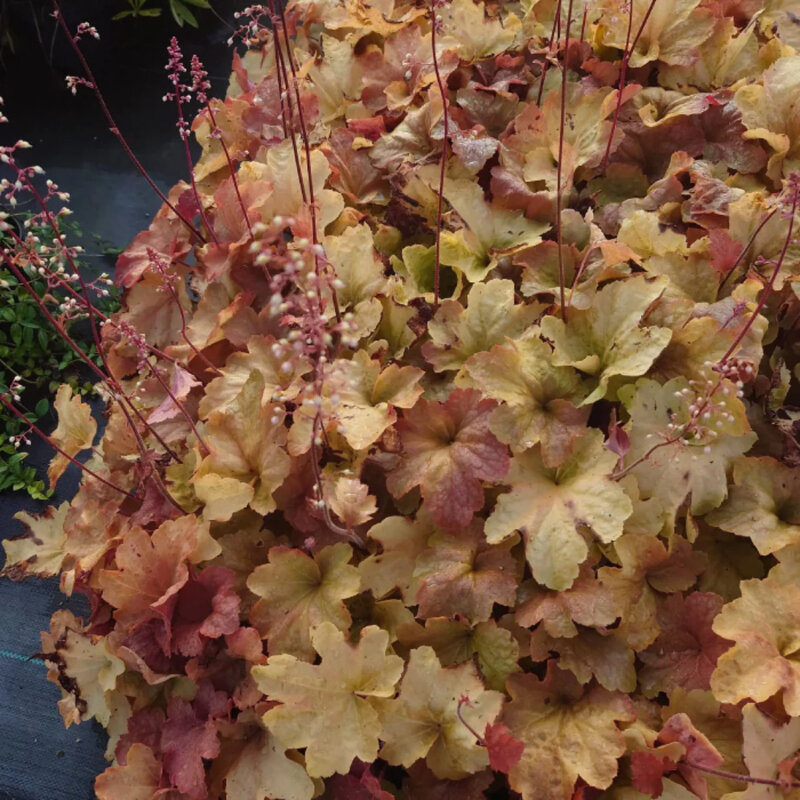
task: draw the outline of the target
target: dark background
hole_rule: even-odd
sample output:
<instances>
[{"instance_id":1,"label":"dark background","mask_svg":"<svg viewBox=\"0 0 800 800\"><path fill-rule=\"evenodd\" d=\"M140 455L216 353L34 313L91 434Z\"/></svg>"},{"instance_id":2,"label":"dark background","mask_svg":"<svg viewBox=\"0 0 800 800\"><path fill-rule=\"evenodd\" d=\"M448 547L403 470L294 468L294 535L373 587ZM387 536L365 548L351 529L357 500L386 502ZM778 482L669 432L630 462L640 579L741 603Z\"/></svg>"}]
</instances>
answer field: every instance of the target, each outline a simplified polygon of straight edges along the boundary
<instances>
[{"instance_id":1,"label":"dark background","mask_svg":"<svg viewBox=\"0 0 800 800\"><path fill-rule=\"evenodd\" d=\"M109 129L91 91L80 88L76 97L65 88L65 75L80 74L78 63L62 33L56 32L47 0L0 0L0 20L14 41L14 52L4 49L0 66L0 90L9 124L0 126L0 142L7 145L22 137L34 146L23 154L72 196L69 205L84 232L83 246L99 260L92 234L122 248L153 218L160 202L131 164ZM47 681L45 664L32 656L40 649L39 631L48 629L50 614L66 605L79 615L86 612L78 597L68 601L58 591L58 582L32 579L20 584L0 579L0 800L88 800L94 797L93 778L104 769L105 733L94 721L65 729L58 713L59 688ZM230 70L231 50L227 45L234 11L247 3L230 0L211 0L217 15L196 8L200 29L178 28L166 7L161 18L111 21L112 14L126 6L124 0L62 0L63 12L72 30L82 20L97 26L102 40L83 37L82 46L113 115L131 147L164 193L178 180L188 178L188 167L175 126L174 107L160 100L169 87L163 68L170 36L177 35L187 60L196 51L209 69L215 96L224 96ZM41 512L48 503L35 501L20 493L1 493L0 498L0 539L20 535L24 527L12 517L17 511ZM71 467L59 484L53 506L71 498L78 484L77 468ZM44 469L52 454L47 446L35 441L28 463ZM101 268L112 272L113 259Z\"/></svg>"}]
</instances>

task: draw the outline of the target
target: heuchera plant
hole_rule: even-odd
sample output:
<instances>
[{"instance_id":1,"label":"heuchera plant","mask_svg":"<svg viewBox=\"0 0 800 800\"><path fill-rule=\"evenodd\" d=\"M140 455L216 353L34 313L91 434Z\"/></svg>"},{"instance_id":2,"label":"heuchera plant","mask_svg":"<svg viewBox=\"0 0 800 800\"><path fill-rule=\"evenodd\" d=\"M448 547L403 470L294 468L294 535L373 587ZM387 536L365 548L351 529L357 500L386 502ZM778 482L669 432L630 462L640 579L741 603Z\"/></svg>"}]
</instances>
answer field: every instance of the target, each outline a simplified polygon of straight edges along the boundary
<instances>
[{"instance_id":1,"label":"heuchera plant","mask_svg":"<svg viewBox=\"0 0 800 800\"><path fill-rule=\"evenodd\" d=\"M101 341L108 422L100 439L85 403L63 391L50 482L91 449L77 497L39 517L21 515L28 532L6 544L8 577L60 576L62 591L89 597L89 620L58 610L42 643L67 726L93 718L108 729L110 766L95 782L100 800L435 798L779 798L800 788L800 471L800 62L797 18L778 3L705 0L495 1L295 0L288 8L251 6L239 15L241 41L225 100L212 98L202 65L170 46L168 69L181 138L195 133L203 155L117 262L124 309L108 317L94 310L85 287L69 285ZM37 195L35 173L15 160L19 144L0 150L19 190ZM86 63L71 85L98 89Z\"/></svg>"}]
</instances>

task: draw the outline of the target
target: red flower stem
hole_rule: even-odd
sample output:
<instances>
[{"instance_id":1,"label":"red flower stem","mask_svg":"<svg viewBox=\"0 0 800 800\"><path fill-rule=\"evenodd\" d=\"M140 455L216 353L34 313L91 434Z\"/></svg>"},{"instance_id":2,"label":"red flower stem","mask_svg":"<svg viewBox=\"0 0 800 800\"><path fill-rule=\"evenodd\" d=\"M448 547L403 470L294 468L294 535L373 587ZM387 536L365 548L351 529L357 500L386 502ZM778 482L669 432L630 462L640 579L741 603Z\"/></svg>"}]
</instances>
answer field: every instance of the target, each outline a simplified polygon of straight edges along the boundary
<instances>
[{"instance_id":1,"label":"red flower stem","mask_svg":"<svg viewBox=\"0 0 800 800\"><path fill-rule=\"evenodd\" d=\"M651 1L632 43L630 39L632 30L634 0L629 0L630 7L625 47L621 64L618 94L612 124L603 158L601 162L600 171L603 175L606 170L614 135L616 130L624 91L628 64L631 56L653 10L656 0Z\"/></svg>"},{"instance_id":2,"label":"red flower stem","mask_svg":"<svg viewBox=\"0 0 800 800\"><path fill-rule=\"evenodd\" d=\"M548 55L543 63L537 95L536 105L540 107L542 101L545 77L549 66L549 62L548 57L552 56L552 51L553 45L556 40L556 32L560 17L562 0L558 0L558 2L555 10L555 14L547 46Z\"/></svg>"},{"instance_id":3,"label":"red flower stem","mask_svg":"<svg viewBox=\"0 0 800 800\"><path fill-rule=\"evenodd\" d=\"M650 458L651 455L660 448L671 445L679 441L683 437L683 432L680 434L676 435L654 445L643 454L627 466L623 467L609 475L611 480L619 480L623 478L637 466ZM621 456L619 462L621 466L623 458Z\"/></svg>"},{"instance_id":4,"label":"red flower stem","mask_svg":"<svg viewBox=\"0 0 800 800\"><path fill-rule=\"evenodd\" d=\"M647 23L657 1L658 0L651 0L651 1L630 47L631 54L635 49Z\"/></svg>"},{"instance_id":5,"label":"red flower stem","mask_svg":"<svg viewBox=\"0 0 800 800\"><path fill-rule=\"evenodd\" d=\"M102 324L108 324L118 328L116 321L104 313L92 304L88 303L83 294L77 291L61 276L51 270L41 259L39 255L33 250L12 230L5 231L20 248L24 249L26 255L33 265L45 269L50 279L56 282L60 288L68 293L73 299L82 304L86 310L90 304L94 313ZM145 343L148 350L155 355L173 364L179 363L177 360L154 346ZM218 368L213 368L220 374Z\"/></svg>"},{"instance_id":6,"label":"red flower stem","mask_svg":"<svg viewBox=\"0 0 800 800\"><path fill-rule=\"evenodd\" d=\"M728 270L719 285L718 292L720 291L737 266L739 265L747 252L754 242L757 236L773 216L778 212L779 208L775 208L761 220L759 224L748 239L733 264Z\"/></svg>"},{"instance_id":7,"label":"red flower stem","mask_svg":"<svg viewBox=\"0 0 800 800\"><path fill-rule=\"evenodd\" d=\"M458 719L464 726L475 738L479 746L486 747L486 744L484 739L465 719L462 713L462 707L465 705L470 705L468 698L463 696L458 700L456 711Z\"/></svg>"},{"instance_id":8,"label":"red flower stem","mask_svg":"<svg viewBox=\"0 0 800 800\"><path fill-rule=\"evenodd\" d=\"M794 189L788 229L779 257L776 261L774 269L763 291L756 307L739 333L722 358L719 363L725 363L742 341L769 298L792 239L795 215L798 204L798 195L800 191L800 184L796 184Z\"/></svg>"},{"instance_id":9,"label":"red flower stem","mask_svg":"<svg viewBox=\"0 0 800 800\"><path fill-rule=\"evenodd\" d=\"M24 414L15 407L7 398L4 394L0 393L0 402L10 411L20 419L33 431L51 447L73 464L80 468L80 469L110 488L133 499L137 499L135 495L107 480L82 463L62 449L51 437L46 434L39 428Z\"/></svg>"},{"instance_id":10,"label":"red flower stem","mask_svg":"<svg viewBox=\"0 0 800 800\"><path fill-rule=\"evenodd\" d=\"M189 347L202 362L212 371L218 375L222 374L221 370L214 365L190 340L187 333L187 319L179 297L174 287L166 277L164 284L171 295L181 317L181 336Z\"/></svg>"},{"instance_id":11,"label":"red flower stem","mask_svg":"<svg viewBox=\"0 0 800 800\"><path fill-rule=\"evenodd\" d=\"M588 263L588 259L593 250L594 250L600 245L592 244L587 247L587 249L577 271L576 271L570 290L570 294L567 303L567 308L571 307L574 294L580 279Z\"/></svg>"},{"instance_id":12,"label":"red flower stem","mask_svg":"<svg viewBox=\"0 0 800 800\"><path fill-rule=\"evenodd\" d=\"M763 778L755 777L704 766L687 760L679 763L686 765L692 769L712 775L727 779L746 783L772 786L782 788L800 788L800 782L794 781L788 783L777 779Z\"/></svg>"},{"instance_id":13,"label":"red flower stem","mask_svg":"<svg viewBox=\"0 0 800 800\"><path fill-rule=\"evenodd\" d=\"M294 132L294 121L292 100L289 88L289 79L286 67L286 58L288 57L289 41L286 36L287 57L284 56L277 30L277 26L281 24L274 9L274 3L271 3L276 57L276 66L278 67L279 87L282 82L285 87L281 95L282 118L286 121L283 115L284 105L284 94L287 108L289 112L289 130L298 180L303 204L308 205L312 216L312 235L316 245L316 221L313 201L309 206L309 195L306 188L299 152ZM321 314L323 302L319 267L315 257L315 273L317 277L316 292L316 300ZM309 172L309 191L313 193L313 187ZM310 171L310 157L307 161ZM298 105L300 101L298 93ZM281 82L281 73L283 77Z\"/></svg>"},{"instance_id":14,"label":"red flower stem","mask_svg":"<svg viewBox=\"0 0 800 800\"><path fill-rule=\"evenodd\" d=\"M197 187L194 175L194 167L188 140L188 135L186 131L186 124L183 112L182 102L180 96L180 85L175 85L174 91L178 120L178 124L180 137L183 144L185 157L187 161L191 186L201 219L206 230L210 236L214 244L218 244L219 242L213 227L210 223L205 212Z\"/></svg>"},{"instance_id":15,"label":"red flower stem","mask_svg":"<svg viewBox=\"0 0 800 800\"><path fill-rule=\"evenodd\" d=\"M321 412L317 411L312 428L311 461L313 475L322 512L327 527L334 533L348 539L362 551L367 552L366 543L353 531L338 524L332 519L328 505L324 498L322 478L319 462L320 457L316 442L317 436L325 430L322 421Z\"/></svg>"},{"instance_id":16,"label":"red flower stem","mask_svg":"<svg viewBox=\"0 0 800 800\"><path fill-rule=\"evenodd\" d=\"M585 30L587 21L588 11L588 6L585 6L582 17L581 27L579 40L581 44L584 42L585 36Z\"/></svg>"},{"instance_id":17,"label":"red flower stem","mask_svg":"<svg viewBox=\"0 0 800 800\"><path fill-rule=\"evenodd\" d=\"M281 111L281 120L284 139L288 138L290 130L287 124L287 116L285 107L286 103L286 98L284 92L288 92L288 88L284 90L282 76L282 72L279 66L279 59L281 55L276 35L274 43L275 47L276 73Z\"/></svg>"},{"instance_id":18,"label":"red flower stem","mask_svg":"<svg viewBox=\"0 0 800 800\"><path fill-rule=\"evenodd\" d=\"M95 315L95 311L85 282L78 267L65 243L57 222L34 185L27 177L23 176L27 188L43 212L58 244L80 284L84 297L96 349L106 372L101 371L68 334L65 327L56 321L23 274L14 264L12 268L18 278L51 324L80 357L90 366L104 383L116 394L124 398L139 419L153 434L159 442L171 456L177 460L176 456L154 429L150 426L136 407L124 393L118 382L114 379L106 358ZM130 425L133 426L133 422L124 406L120 404ZM6 257L7 263L11 266L12 262Z\"/></svg>"},{"instance_id":19,"label":"red flower stem","mask_svg":"<svg viewBox=\"0 0 800 800\"><path fill-rule=\"evenodd\" d=\"M556 203L556 229L558 252L558 267L560 302L562 320L566 323L565 276L563 257L563 234L561 220L561 216L563 199L562 194L563 190L562 169L564 143L565 135L567 72L566 56L569 44L569 36L572 18L573 0L569 0L568 7L566 25L565 47L564 51L565 55L562 72L560 107L560 117L557 172Z\"/></svg>"},{"instance_id":20,"label":"red flower stem","mask_svg":"<svg viewBox=\"0 0 800 800\"><path fill-rule=\"evenodd\" d=\"M187 422L198 441L200 448L205 456L210 453L210 449L197 429L195 424L185 407L176 397L169 386L160 374L156 365L149 365L150 370Z\"/></svg>"},{"instance_id":21,"label":"red flower stem","mask_svg":"<svg viewBox=\"0 0 800 800\"><path fill-rule=\"evenodd\" d=\"M448 114L448 100L443 80L440 73L436 48L436 34L437 20L435 10L436 0L431 0L430 6L431 10L431 38L432 56L435 75L443 106L443 145L440 169L437 203L437 213L435 233L434 289L434 310L438 309L439 305L440 283L440 256L444 186L447 156L448 152L449 125Z\"/></svg>"},{"instance_id":22,"label":"red flower stem","mask_svg":"<svg viewBox=\"0 0 800 800\"><path fill-rule=\"evenodd\" d=\"M226 143L220 130L219 138L231 175L232 183L251 238L253 238L253 231L243 199L241 195L235 168ZM214 131L219 131L214 110L208 101L206 105Z\"/></svg>"},{"instance_id":23,"label":"red flower stem","mask_svg":"<svg viewBox=\"0 0 800 800\"><path fill-rule=\"evenodd\" d=\"M296 68L289 38L283 3L277 2L286 50L286 55L291 71L293 88L295 96L303 146L305 151L309 199L309 205L312 227L312 240L314 245L319 244L319 236L317 218L317 208L313 183L310 144L302 106ZM313 257L317 284L318 300L322 311L322 272L320 264L320 257L315 248ZM341 323L341 313L336 289L331 284L330 289L334 312L337 323Z\"/></svg>"},{"instance_id":24,"label":"red flower stem","mask_svg":"<svg viewBox=\"0 0 800 800\"><path fill-rule=\"evenodd\" d=\"M80 62L88 81L91 85L103 113L110 127L110 131L114 135L137 170L160 199L184 224L201 242L206 241L200 231L175 207L158 187L135 155L119 129L111 113L99 88L93 73L84 55L67 26L60 8L59 0L51 0L55 11L54 15L67 37Z\"/></svg>"},{"instance_id":25,"label":"red flower stem","mask_svg":"<svg viewBox=\"0 0 800 800\"><path fill-rule=\"evenodd\" d=\"M282 48L276 31L274 36L276 59L276 65L279 77L279 84L283 82L284 88L281 93L281 99L282 117L288 128L288 133L292 146L296 170L298 175L298 179L302 201L305 205L308 200L297 144L294 133L294 117L292 100L288 87L288 73L286 69ZM288 113L288 124L284 115L284 102L285 108ZM284 75L281 82L280 75ZM272 29L275 30L275 24Z\"/></svg>"},{"instance_id":26,"label":"red flower stem","mask_svg":"<svg viewBox=\"0 0 800 800\"><path fill-rule=\"evenodd\" d=\"M107 385L118 402L123 413L137 441L142 455L146 453L146 447L125 405L126 402L139 419L152 433L165 450L175 461L179 461L177 456L143 417L141 413L127 396L113 377L102 372L92 360L72 338L62 324L58 322L35 291L23 273L6 254L3 254L4 261L17 278L21 282L40 310L61 337L98 377L100 381Z\"/></svg>"}]
</instances>

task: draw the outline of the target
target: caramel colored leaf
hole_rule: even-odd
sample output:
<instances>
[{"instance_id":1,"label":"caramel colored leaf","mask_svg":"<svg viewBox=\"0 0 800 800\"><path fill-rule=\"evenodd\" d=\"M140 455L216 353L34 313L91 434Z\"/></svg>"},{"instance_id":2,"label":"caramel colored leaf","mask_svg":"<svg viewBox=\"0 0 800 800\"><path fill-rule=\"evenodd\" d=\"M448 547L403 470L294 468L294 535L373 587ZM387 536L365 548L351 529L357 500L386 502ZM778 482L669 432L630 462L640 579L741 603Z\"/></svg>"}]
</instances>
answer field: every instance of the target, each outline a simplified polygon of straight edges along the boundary
<instances>
[{"instance_id":1,"label":"caramel colored leaf","mask_svg":"<svg viewBox=\"0 0 800 800\"><path fill-rule=\"evenodd\" d=\"M327 258L333 266L337 278L345 285L337 290L337 295L342 307L354 307L364 300L368 300L385 291L387 284L382 264L374 250L372 233L367 225L363 224L347 228L339 235L324 237L323 244Z\"/></svg>"},{"instance_id":2,"label":"caramel colored leaf","mask_svg":"<svg viewBox=\"0 0 800 800\"><path fill-rule=\"evenodd\" d=\"M265 387L264 376L259 370L253 370L239 393L227 406L224 411L215 411L210 415L205 439L211 452L202 461L193 479L194 487L199 499L206 504L204 515L207 519L222 521L229 520L233 513L249 506L259 513L265 514L276 509L273 494L290 472L290 459L283 448L286 438L282 408L276 404L263 404L262 399Z\"/></svg>"},{"instance_id":3,"label":"caramel colored leaf","mask_svg":"<svg viewBox=\"0 0 800 800\"><path fill-rule=\"evenodd\" d=\"M376 599L383 598L394 589L399 588L407 605L416 605L420 579L413 577L417 556L426 549L428 540L436 530L425 513L420 511L415 520L397 516L387 518L369 529L369 538L379 542L382 548L381 552L370 556L360 562L358 566L363 586L371 590Z\"/></svg>"},{"instance_id":4,"label":"caramel colored leaf","mask_svg":"<svg viewBox=\"0 0 800 800\"><path fill-rule=\"evenodd\" d=\"M89 634L81 622L69 610L59 610L52 616L49 632L42 632L42 652L49 666L48 679L60 687L62 695L59 707L66 726L94 717L104 726L108 728L114 702L112 695L116 688L118 678L125 670L125 665L110 649L107 637Z\"/></svg>"},{"instance_id":5,"label":"caramel colored leaf","mask_svg":"<svg viewBox=\"0 0 800 800\"><path fill-rule=\"evenodd\" d=\"M562 591L548 590L531 581L524 583L520 589L515 617L516 622L525 627L532 627L541 622L547 633L554 637L570 638L578 634L577 624L587 627L603 628L612 624L618 616L618 605L612 590L597 578L590 562L585 562L580 566L579 575L570 588Z\"/></svg>"},{"instance_id":6,"label":"caramel colored leaf","mask_svg":"<svg viewBox=\"0 0 800 800\"><path fill-rule=\"evenodd\" d=\"M314 784L301 765L287 757L283 749L270 734L266 732L246 744L238 758L226 776L226 800L263 800L267 797L277 800L311 800L314 793Z\"/></svg>"},{"instance_id":7,"label":"caramel colored leaf","mask_svg":"<svg viewBox=\"0 0 800 800\"><path fill-rule=\"evenodd\" d=\"M800 475L797 470L769 457L741 459L734 464L733 481L728 498L721 506L706 517L710 524L741 536L749 537L762 555L769 555L787 546L800 543Z\"/></svg>"},{"instance_id":8,"label":"caramel colored leaf","mask_svg":"<svg viewBox=\"0 0 800 800\"><path fill-rule=\"evenodd\" d=\"M504 696L499 692L485 690L473 663L443 669L432 647L421 647L412 651L398 697L379 704L382 723L381 739L385 742L379 755L391 764L408 766L425 757L427 765L438 778L456 780L480 771L489 764L486 749L478 746L473 735L458 718L459 699L465 695L470 700L461 711L474 730L483 731L486 725L495 720L502 706Z\"/></svg>"},{"instance_id":9,"label":"caramel colored leaf","mask_svg":"<svg viewBox=\"0 0 800 800\"><path fill-rule=\"evenodd\" d=\"M668 0L662 4L657 4L651 9L631 56L629 65L639 67L656 60L670 65L689 65L695 60L698 46L710 36L713 29L713 16L706 8L699 8L700 0ZM624 48L626 38L627 14L614 13L610 9L603 17L601 38L605 45ZM650 8L649 0L633 0L633 30L638 32Z\"/></svg>"},{"instance_id":10,"label":"caramel colored leaf","mask_svg":"<svg viewBox=\"0 0 800 800\"><path fill-rule=\"evenodd\" d=\"M475 284L470 290L465 308L458 300L444 300L428 326L428 333L432 339L423 346L423 353L436 372L459 369L474 354L489 350L495 345L503 344L507 338L516 339L533 324L541 311L534 305L514 304L514 285L511 280L496 280Z\"/></svg>"},{"instance_id":11,"label":"caramel colored leaf","mask_svg":"<svg viewBox=\"0 0 800 800\"><path fill-rule=\"evenodd\" d=\"M116 569L104 569L99 572L98 581L104 600L116 609L115 617L122 626L130 626L141 620L153 610L163 609L187 581L189 576L187 559L196 546L197 519L191 515L164 523L151 534L141 527L134 526L125 533L115 555Z\"/></svg>"},{"instance_id":12,"label":"caramel colored leaf","mask_svg":"<svg viewBox=\"0 0 800 800\"><path fill-rule=\"evenodd\" d=\"M494 510L486 524L486 538L491 543L499 542L518 530L523 532L526 544L526 557L536 580L551 589L564 590L570 587L579 574L579 567L589 554L584 532L591 532L604 542L611 542L622 534L624 520L631 514L632 505L622 489L608 477L616 461L616 456L603 447L602 433L591 429L576 445L570 458L557 469L549 468L543 463L539 446L515 457L506 481L512 486L509 493L500 495Z\"/></svg>"},{"instance_id":13,"label":"caramel colored leaf","mask_svg":"<svg viewBox=\"0 0 800 800\"><path fill-rule=\"evenodd\" d=\"M64 525L69 508L68 503L62 503L58 508L50 507L40 516L34 516L25 511L19 511L13 516L28 528L27 534L11 539L4 539L3 544L6 554L6 561L0 576L21 580L32 575L43 578L56 576L59 572L66 554L66 536Z\"/></svg>"},{"instance_id":14,"label":"caramel colored leaf","mask_svg":"<svg viewBox=\"0 0 800 800\"><path fill-rule=\"evenodd\" d=\"M581 778L590 786L602 789L608 788L617 774L618 760L625 751L625 742L617 723L632 721L635 715L622 696L598 687L586 691L571 674L560 670L551 661L544 681L531 674L516 674L509 677L507 686L512 701L506 705L502 718L514 737L526 745L521 759L509 772L509 782L513 790L521 793L524 800L566 800L571 797L576 781Z\"/></svg>"},{"instance_id":15,"label":"caramel colored leaf","mask_svg":"<svg viewBox=\"0 0 800 800\"><path fill-rule=\"evenodd\" d=\"M370 520L377 510L376 498L369 493L369 487L357 478L340 476L335 479L331 490L325 494L326 499L331 509L348 528L364 524Z\"/></svg>"},{"instance_id":16,"label":"caramel colored leaf","mask_svg":"<svg viewBox=\"0 0 800 800\"><path fill-rule=\"evenodd\" d=\"M199 411L201 418L206 418L213 411L224 411L241 392L254 370L259 372L264 378L262 402L269 402L273 396L277 395L286 400L293 400L303 387L302 378L312 367L305 358L293 358L288 360L280 351L274 338L266 336L254 336L247 340L247 353L236 352L229 358L220 376L211 381L205 389L205 396L200 400ZM283 369L287 363L290 369Z\"/></svg>"},{"instance_id":17,"label":"caramel colored leaf","mask_svg":"<svg viewBox=\"0 0 800 800\"><path fill-rule=\"evenodd\" d=\"M269 563L256 568L247 580L247 587L261 599L251 609L250 618L252 623L267 640L270 655L286 653L306 661L314 660L312 629L325 621L342 631L349 627L351 618L342 600L357 594L360 587L359 571L349 563L352 557L352 548L343 542L322 549L311 558L300 550L274 546L269 552Z\"/></svg>"},{"instance_id":18,"label":"caramel colored leaf","mask_svg":"<svg viewBox=\"0 0 800 800\"><path fill-rule=\"evenodd\" d=\"M328 384L330 393L338 397L334 409L338 430L355 450L365 449L378 440L383 433L397 418L396 408L411 408L423 392L423 388L418 385L424 374L422 370L409 366L399 367L395 363L382 370L379 361L370 358L364 350L358 350L350 361L340 360L334 363Z\"/></svg>"},{"instance_id":19,"label":"caramel colored leaf","mask_svg":"<svg viewBox=\"0 0 800 800\"><path fill-rule=\"evenodd\" d=\"M52 440L67 454L55 453L48 469L48 479L51 490L70 463L66 455L73 457L83 450L91 448L97 432L97 424L92 416L90 406L84 402L80 395L74 395L71 386L63 384L57 390L54 407L58 414L58 425L51 435Z\"/></svg>"},{"instance_id":20,"label":"caramel colored leaf","mask_svg":"<svg viewBox=\"0 0 800 800\"><path fill-rule=\"evenodd\" d=\"M667 284L665 280L639 276L607 284L598 292L589 308L585 310L574 310L570 315L568 324L556 316L545 317L542 321L542 334L554 342L553 364L559 366L571 366L595 378L596 387L582 402L587 405L605 397L610 379L614 376L642 376L671 340L670 329L654 326L640 325L647 310L662 294Z\"/></svg>"},{"instance_id":21,"label":"caramel colored leaf","mask_svg":"<svg viewBox=\"0 0 800 800\"><path fill-rule=\"evenodd\" d=\"M800 86L799 68L800 56L796 55L787 56L779 59L762 74L760 82L743 86L736 92L735 102L742 114L742 119L747 129L746 138L764 140L773 151L768 166L768 175L777 180L784 169L796 169L800 155L800 145L797 140L800 127L800 113L794 100Z\"/></svg>"},{"instance_id":22,"label":"caramel colored leaf","mask_svg":"<svg viewBox=\"0 0 800 800\"><path fill-rule=\"evenodd\" d=\"M441 9L443 32L458 44L458 54L463 61L470 61L504 51L514 46L515 40L521 28L520 20L513 13L487 18L484 3L477 4L469 0L455 0Z\"/></svg>"},{"instance_id":23,"label":"caramel colored leaf","mask_svg":"<svg viewBox=\"0 0 800 800\"><path fill-rule=\"evenodd\" d=\"M707 562L703 553L694 551L685 539L673 537L670 550L655 536L631 533L623 535L614 544L614 560L620 563L621 567L604 567L598 570L598 578L616 600L616 612L621 619L617 629L634 650L642 650L652 644L660 632L657 611L660 594L686 590L692 586L704 569Z\"/></svg>"},{"instance_id":24,"label":"caramel colored leaf","mask_svg":"<svg viewBox=\"0 0 800 800\"><path fill-rule=\"evenodd\" d=\"M441 235L441 263L459 269L472 284L483 281L500 260L541 242L541 236L550 226L546 223L530 220L518 211L509 211L486 201L482 187L471 179L449 179L445 181L444 196L463 221L466 226L455 231L444 231Z\"/></svg>"},{"instance_id":25,"label":"caramel colored leaf","mask_svg":"<svg viewBox=\"0 0 800 800\"><path fill-rule=\"evenodd\" d=\"M160 787L162 767L151 748L135 742L128 751L126 763L124 766L113 766L108 768L95 779L95 790L98 800L154 800Z\"/></svg>"},{"instance_id":26,"label":"caramel colored leaf","mask_svg":"<svg viewBox=\"0 0 800 800\"><path fill-rule=\"evenodd\" d=\"M469 375L487 396L502 403L490 417L490 429L500 441L509 445L517 453L541 442L543 458L548 465L558 466L568 457L576 440L584 430L590 410L576 408L583 399L582 385L577 372L570 367L554 366L552 350L536 336L528 335L517 340L496 346L487 352L475 354L465 366Z\"/></svg>"},{"instance_id":27,"label":"caramel colored leaf","mask_svg":"<svg viewBox=\"0 0 800 800\"><path fill-rule=\"evenodd\" d=\"M581 684L586 684L594 677L601 686L611 691L634 692L637 683L633 652L622 637L612 630L602 633L593 629L581 629L576 637L564 638L554 638L548 635L543 628L538 628L531 634L531 656L535 662L547 661L551 653L557 653L559 668L572 672Z\"/></svg>"},{"instance_id":28,"label":"caramel colored leaf","mask_svg":"<svg viewBox=\"0 0 800 800\"><path fill-rule=\"evenodd\" d=\"M793 718L782 724L761 711L753 704L746 704L742 711L743 758L748 772L751 777L770 781L781 780L781 762L796 756L800 748L800 719ZM778 786L760 785L751 782L742 793L735 795L736 800L782 800L797 792L796 788L787 793ZM797 778L791 775L791 765L788 777L791 782L796 782Z\"/></svg>"},{"instance_id":29,"label":"caramel colored leaf","mask_svg":"<svg viewBox=\"0 0 800 800\"><path fill-rule=\"evenodd\" d=\"M317 665L306 664L287 654L271 656L266 665L253 667L252 674L258 687L270 699L281 703L264 714L264 725L288 748L306 747L306 767L310 777L327 777L336 772L347 774L355 757L369 763L377 757L381 726L375 706L377 698L391 697L402 672L404 662L398 656L386 654L389 642L389 633L374 626L363 628L358 644L350 644L332 623L324 622L312 631L311 642L322 661Z\"/></svg>"},{"instance_id":30,"label":"caramel colored leaf","mask_svg":"<svg viewBox=\"0 0 800 800\"><path fill-rule=\"evenodd\" d=\"M735 703L748 699L761 703L780 692L787 712L793 716L800 716L800 664L793 657L800 649L800 587L796 582L788 583L778 581L772 574L763 580L749 580L741 582L741 597L725 605L713 624L714 633L734 643L721 655L711 679L711 687L715 697L722 702Z\"/></svg>"}]
</instances>

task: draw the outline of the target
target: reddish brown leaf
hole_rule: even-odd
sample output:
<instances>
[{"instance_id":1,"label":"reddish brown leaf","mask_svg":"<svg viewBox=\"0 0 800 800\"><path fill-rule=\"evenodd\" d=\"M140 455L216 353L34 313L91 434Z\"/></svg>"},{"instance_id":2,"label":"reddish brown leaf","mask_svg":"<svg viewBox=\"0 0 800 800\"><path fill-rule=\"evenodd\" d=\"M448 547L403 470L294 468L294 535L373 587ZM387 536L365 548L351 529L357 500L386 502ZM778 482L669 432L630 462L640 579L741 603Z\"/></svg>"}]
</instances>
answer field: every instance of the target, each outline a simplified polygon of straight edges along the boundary
<instances>
[{"instance_id":1,"label":"reddish brown leaf","mask_svg":"<svg viewBox=\"0 0 800 800\"><path fill-rule=\"evenodd\" d=\"M180 697L171 697L167 707L167 718L161 734L164 767L173 785L194 800L203 800L208 796L203 759L210 759L219 755L220 745L215 718L221 716L228 704L227 693L214 691L210 683L202 684L194 701L190 702Z\"/></svg>"},{"instance_id":2,"label":"reddish brown leaf","mask_svg":"<svg viewBox=\"0 0 800 800\"><path fill-rule=\"evenodd\" d=\"M508 449L489 431L489 417L496 404L492 401L482 400L479 391L458 389L452 392L445 403L419 400L398 424L403 454L400 464L388 475L387 486L394 497L401 497L416 486L420 487L425 504L437 525L447 530L455 530L466 527L484 502L482 481L499 481L506 475L509 465Z\"/></svg>"},{"instance_id":3,"label":"reddish brown leaf","mask_svg":"<svg viewBox=\"0 0 800 800\"><path fill-rule=\"evenodd\" d=\"M712 631L712 622L721 609L724 601L720 596L713 593L694 592L684 597L680 594L674 594L667 598L656 613L661 633L654 643L638 656L646 665L639 673L639 678L644 691L649 696L678 687L688 690L710 688L710 678L720 655L730 647L730 643Z\"/></svg>"},{"instance_id":4,"label":"reddish brown leaf","mask_svg":"<svg viewBox=\"0 0 800 800\"><path fill-rule=\"evenodd\" d=\"M462 780L440 780L421 762L417 762L408 771L409 775L405 785L406 796L415 800L484 800L486 790L492 782L492 773L488 770L483 771Z\"/></svg>"},{"instance_id":5,"label":"reddish brown leaf","mask_svg":"<svg viewBox=\"0 0 800 800\"><path fill-rule=\"evenodd\" d=\"M176 597L172 624L172 647L184 656L195 656L200 654L205 640L235 633L239 625L239 611L240 599L233 588L236 578L232 570L222 567L207 567L196 577L190 576L189 580L181 589Z\"/></svg>"},{"instance_id":6,"label":"reddish brown leaf","mask_svg":"<svg viewBox=\"0 0 800 800\"><path fill-rule=\"evenodd\" d=\"M490 765L493 770L507 774L513 766L517 764L521 758L525 747L524 743L513 736L507 726L501 722L487 725L483 736L489 755Z\"/></svg>"},{"instance_id":7,"label":"reddish brown leaf","mask_svg":"<svg viewBox=\"0 0 800 800\"><path fill-rule=\"evenodd\" d=\"M668 759L658 758L654 753L647 751L636 751L631 756L631 779L634 787L643 793L655 798L659 798L663 791L663 777L665 773L675 769L675 763Z\"/></svg>"},{"instance_id":8,"label":"reddish brown leaf","mask_svg":"<svg viewBox=\"0 0 800 800\"><path fill-rule=\"evenodd\" d=\"M488 545L482 531L483 525L476 521L465 530L456 535L437 533L428 541L429 547L417 557L413 577L420 582L417 597L419 616L425 619L438 616L451 617L457 614L463 615L474 623L487 620L491 615L494 603L509 606L514 605L520 570L518 563L509 551L516 541L512 538L498 545Z\"/></svg>"}]
</instances>

